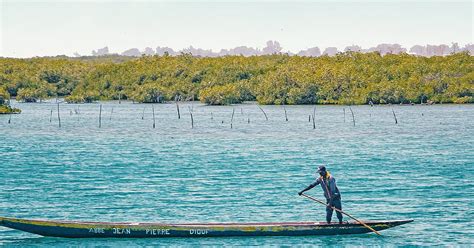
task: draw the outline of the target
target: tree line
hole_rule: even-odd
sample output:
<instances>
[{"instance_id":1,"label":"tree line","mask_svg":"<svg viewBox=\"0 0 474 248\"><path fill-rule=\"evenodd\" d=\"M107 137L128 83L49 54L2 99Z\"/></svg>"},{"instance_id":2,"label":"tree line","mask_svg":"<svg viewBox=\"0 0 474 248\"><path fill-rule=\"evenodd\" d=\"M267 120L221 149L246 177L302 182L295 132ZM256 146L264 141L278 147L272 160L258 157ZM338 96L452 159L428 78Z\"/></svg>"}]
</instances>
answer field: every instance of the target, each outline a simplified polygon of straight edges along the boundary
<instances>
[{"instance_id":1,"label":"tree line","mask_svg":"<svg viewBox=\"0 0 474 248\"><path fill-rule=\"evenodd\" d=\"M280 54L260 56L251 56L197 57L184 53L178 56L143 56L138 58L115 56L83 57L79 58L57 57L47 57L26 59L8 58L0 58L0 105L13 96L19 101L34 102L56 97L64 97L69 103L85 103L100 100L131 100L135 102L152 103L181 100L196 100L213 105L221 105L239 103L243 101L256 101L260 104L338 104L437 103L474 103L474 58L467 53L459 53L446 56L422 57L406 54L389 54L382 56L378 52L368 53L346 52L331 56L309 57Z\"/></svg>"}]
</instances>

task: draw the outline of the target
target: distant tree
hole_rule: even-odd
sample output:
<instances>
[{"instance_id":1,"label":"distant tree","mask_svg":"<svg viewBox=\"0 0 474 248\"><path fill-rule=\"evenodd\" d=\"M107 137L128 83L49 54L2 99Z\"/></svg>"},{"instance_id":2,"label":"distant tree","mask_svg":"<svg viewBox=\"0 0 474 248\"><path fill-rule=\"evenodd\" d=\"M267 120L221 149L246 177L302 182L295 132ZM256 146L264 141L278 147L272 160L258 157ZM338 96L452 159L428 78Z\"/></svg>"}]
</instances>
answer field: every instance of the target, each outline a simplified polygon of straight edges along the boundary
<instances>
[{"instance_id":1,"label":"distant tree","mask_svg":"<svg viewBox=\"0 0 474 248\"><path fill-rule=\"evenodd\" d=\"M6 104L9 99L10 99L10 95L7 90L3 87L0 87L0 105L2 105Z\"/></svg>"},{"instance_id":2,"label":"distant tree","mask_svg":"<svg viewBox=\"0 0 474 248\"><path fill-rule=\"evenodd\" d=\"M241 103L240 97L240 93L236 85L226 84L228 85L219 85L207 88L201 90L199 95L200 101L212 105L225 105L237 103Z\"/></svg>"},{"instance_id":3,"label":"distant tree","mask_svg":"<svg viewBox=\"0 0 474 248\"><path fill-rule=\"evenodd\" d=\"M456 103L473 103L474 60L467 50L444 56L421 57L404 53L388 53L384 56L379 52L362 53L353 51L339 52L335 49L326 49L325 54L334 56L292 56L281 54L254 56L197 57L187 53L176 56L145 56L133 58L114 55L95 57L66 58L62 57L22 59L0 58L0 86L3 103L10 96L22 101L36 102L51 97L65 97L67 102L91 102L99 100L128 99L138 102L156 103L173 100L177 97L182 100L198 99L208 104L228 104L256 100L261 104L346 104L431 102Z\"/></svg>"}]
</instances>

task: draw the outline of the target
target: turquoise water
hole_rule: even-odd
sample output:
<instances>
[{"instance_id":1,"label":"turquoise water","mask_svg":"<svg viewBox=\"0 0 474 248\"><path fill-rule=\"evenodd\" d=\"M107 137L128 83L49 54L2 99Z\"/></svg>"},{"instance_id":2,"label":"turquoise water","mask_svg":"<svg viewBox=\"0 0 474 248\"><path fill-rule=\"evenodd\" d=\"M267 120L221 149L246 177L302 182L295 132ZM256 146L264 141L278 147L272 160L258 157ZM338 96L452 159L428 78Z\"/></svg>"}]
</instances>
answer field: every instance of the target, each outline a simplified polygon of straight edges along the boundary
<instances>
[{"instance_id":1,"label":"turquoise water","mask_svg":"<svg viewBox=\"0 0 474 248\"><path fill-rule=\"evenodd\" d=\"M413 223L383 231L381 238L372 234L344 236L228 238L119 240L115 239L95 239L75 240L43 237L0 227L0 245L15 246L146 246L167 245L171 246L222 245L243 246L258 245L344 245L348 246L450 245L474 243L474 105L393 106L399 123L395 125L391 106L354 106L355 126L347 106L316 106L316 130L308 119L314 106L286 106L289 122L285 121L284 111L282 106L264 106L269 121L254 104L219 107L190 103L180 105L182 117L178 121L175 104L155 104L156 129L153 129L151 105L113 102L103 102L102 127L98 127L99 104L60 104L62 128L58 128L56 105L49 103L13 103L24 111L21 115L7 116L0 116L0 216L47 219L146 222L213 222L324 221L325 208L297 195L298 191L312 182L318 164L325 164L337 180L342 193L343 209L357 217L367 220L414 219ZM322 190L318 187L308 193L322 199ZM189 108L193 110L194 126L191 130ZM232 129L230 123L233 108L235 112ZM50 110L54 113L50 122Z\"/></svg>"}]
</instances>

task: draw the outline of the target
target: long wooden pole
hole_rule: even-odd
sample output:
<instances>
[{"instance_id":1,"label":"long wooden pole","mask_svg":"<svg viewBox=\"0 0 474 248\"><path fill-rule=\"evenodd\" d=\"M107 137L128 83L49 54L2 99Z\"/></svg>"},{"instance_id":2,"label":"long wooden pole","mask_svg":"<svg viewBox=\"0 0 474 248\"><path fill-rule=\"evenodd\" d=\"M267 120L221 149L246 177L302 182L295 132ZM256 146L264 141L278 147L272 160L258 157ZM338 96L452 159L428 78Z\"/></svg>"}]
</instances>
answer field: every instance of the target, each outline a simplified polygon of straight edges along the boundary
<instances>
[{"instance_id":1,"label":"long wooden pole","mask_svg":"<svg viewBox=\"0 0 474 248\"><path fill-rule=\"evenodd\" d=\"M359 220L347 213L343 211L321 201L315 198L302 193L301 195L305 197L321 204L331 208L334 210L339 212L343 214L356 221L362 225L378 235L382 235L379 232L374 229L363 222Z\"/></svg>"}]
</instances>

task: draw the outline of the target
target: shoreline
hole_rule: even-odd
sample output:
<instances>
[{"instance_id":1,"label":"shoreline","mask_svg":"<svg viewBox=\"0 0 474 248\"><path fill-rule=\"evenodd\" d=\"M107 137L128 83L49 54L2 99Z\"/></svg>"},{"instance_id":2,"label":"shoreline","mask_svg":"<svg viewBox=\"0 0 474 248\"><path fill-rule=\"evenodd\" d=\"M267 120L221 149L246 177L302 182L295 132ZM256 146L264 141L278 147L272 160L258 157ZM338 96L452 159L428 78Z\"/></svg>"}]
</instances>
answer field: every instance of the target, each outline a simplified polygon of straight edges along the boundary
<instances>
[{"instance_id":1,"label":"shoreline","mask_svg":"<svg viewBox=\"0 0 474 248\"><path fill-rule=\"evenodd\" d=\"M61 104L100 104L106 102L111 102L119 104L123 103L128 104L144 104L149 105L158 104L156 105L165 104L201 104L207 106L217 106L215 107L224 106L253 105L268 106L421 106L444 105L467 105L474 104L469 102L465 103L456 103L452 102L446 103L435 103L437 102L429 103L395 103L373 104L347 104L327 103L305 104L260 104L256 101L244 101L240 103L226 104L207 104L200 101L166 101L153 103L151 102L137 102L129 100L102 100L90 102L68 102L63 99L65 98L59 98L58 101L53 101L57 98L50 98L35 102L28 102L18 101L17 102L15 98L11 98L11 100L15 100L15 104L57 104L58 102Z\"/></svg>"}]
</instances>

